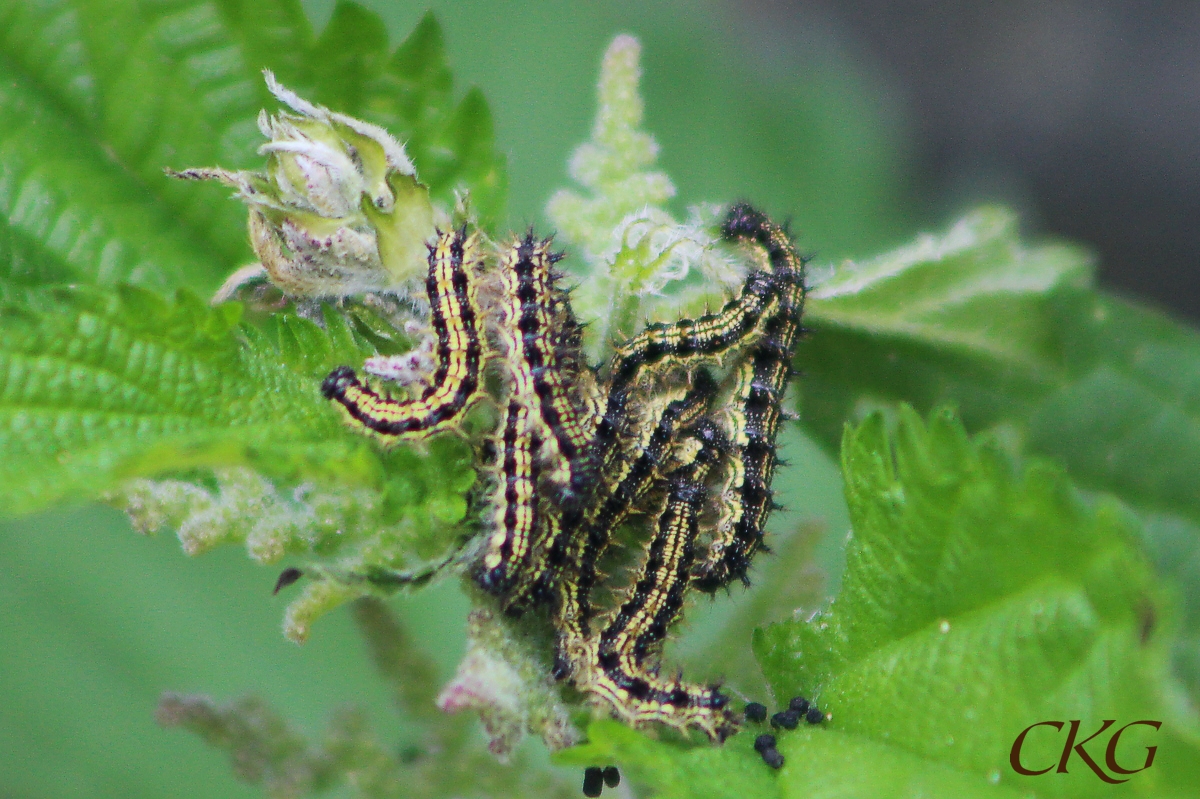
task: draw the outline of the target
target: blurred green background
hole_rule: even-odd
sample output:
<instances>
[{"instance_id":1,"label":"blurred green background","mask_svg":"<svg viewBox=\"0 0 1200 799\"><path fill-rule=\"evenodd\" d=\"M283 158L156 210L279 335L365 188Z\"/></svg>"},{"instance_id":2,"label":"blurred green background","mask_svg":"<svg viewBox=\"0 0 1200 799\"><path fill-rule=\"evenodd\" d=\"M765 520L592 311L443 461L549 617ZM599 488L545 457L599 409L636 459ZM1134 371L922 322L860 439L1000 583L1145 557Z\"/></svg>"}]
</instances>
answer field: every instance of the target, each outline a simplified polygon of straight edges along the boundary
<instances>
[{"instance_id":1,"label":"blurred green background","mask_svg":"<svg viewBox=\"0 0 1200 799\"><path fill-rule=\"evenodd\" d=\"M784 36L767 29L771 16L746 17L738 5L676 2L510 3L473 1L432 4L445 30L450 61L460 89L478 84L493 107L499 148L509 154L509 225L546 224L541 211L552 190L565 183L568 154L587 136L594 110L594 88L601 52L616 32L634 33L644 44L646 126L661 144L661 163L679 189L676 211L693 202L746 198L791 221L804 249L822 261L872 254L942 222L942 209L916 191L912 113L893 89L887 71L817 23ZM283 600L270 596L276 571L256 567L234 548L187 560L171 537L141 538L112 510L86 505L0 525L0 798L38 797L256 796L258 790L236 783L224 758L184 732L159 729L153 709L163 691L206 692L224 700L250 691L264 696L310 732L317 732L331 709L348 702L364 705L386 737L404 736L345 611L323 620L302 649L285 642L279 630ZM789 510L771 523L782 534L815 520L824 531L817 555L832 591L847 526L836 467L816 447L793 432L784 447L791 465L779 479ZM466 605L452 580L393 603L449 676L460 652ZM386 20L394 44L407 34L428 5L363 0ZM693 614L690 635L701 642L728 608L719 604ZM333 0L304 3L318 30L332 14Z\"/></svg>"}]
</instances>

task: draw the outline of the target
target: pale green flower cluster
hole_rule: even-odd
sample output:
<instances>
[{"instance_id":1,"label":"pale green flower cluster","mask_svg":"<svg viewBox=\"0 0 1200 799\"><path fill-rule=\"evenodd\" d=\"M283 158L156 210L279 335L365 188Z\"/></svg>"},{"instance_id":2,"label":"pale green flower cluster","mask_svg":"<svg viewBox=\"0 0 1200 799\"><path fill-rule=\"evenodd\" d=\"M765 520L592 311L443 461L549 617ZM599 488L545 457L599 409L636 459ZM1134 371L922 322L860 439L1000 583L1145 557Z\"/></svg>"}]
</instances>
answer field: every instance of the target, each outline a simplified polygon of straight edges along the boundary
<instances>
[{"instance_id":1,"label":"pale green flower cluster","mask_svg":"<svg viewBox=\"0 0 1200 799\"><path fill-rule=\"evenodd\" d=\"M640 43L627 34L614 39L604 56L598 90L598 109L591 140L577 148L568 167L571 177L587 190L587 195L562 189L551 198L546 211L562 239L583 257L587 276L573 298L574 310L589 326L589 355L601 361L615 342L627 338L648 321L662 321L700 313L724 300L730 288L742 282L746 268L719 242L716 228L722 209L716 205L692 206L687 220L681 223L664 207L677 191L666 173L654 170L659 148L652 136L640 129L643 121L643 103L640 93Z\"/></svg>"}]
</instances>

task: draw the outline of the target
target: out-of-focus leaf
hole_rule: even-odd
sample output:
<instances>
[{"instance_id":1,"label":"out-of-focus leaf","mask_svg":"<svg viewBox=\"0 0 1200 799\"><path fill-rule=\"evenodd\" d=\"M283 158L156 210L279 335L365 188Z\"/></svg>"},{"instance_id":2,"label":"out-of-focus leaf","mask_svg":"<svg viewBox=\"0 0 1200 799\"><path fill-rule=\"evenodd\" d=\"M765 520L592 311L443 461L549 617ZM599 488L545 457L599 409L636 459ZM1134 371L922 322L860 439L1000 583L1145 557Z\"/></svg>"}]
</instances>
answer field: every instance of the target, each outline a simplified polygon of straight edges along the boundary
<instances>
[{"instance_id":1,"label":"out-of-focus leaf","mask_svg":"<svg viewBox=\"0 0 1200 799\"><path fill-rule=\"evenodd\" d=\"M1055 299L1053 309L1068 378L1038 404L1030 420L1030 448L1062 460L1079 483L1119 495L1145 508L1181 515L1200 523L1200 496L1195 475L1200 474L1200 334L1160 314L1105 295L1068 293Z\"/></svg>"},{"instance_id":2,"label":"out-of-focus leaf","mask_svg":"<svg viewBox=\"0 0 1200 799\"><path fill-rule=\"evenodd\" d=\"M860 265L847 262L811 291L807 311L812 334L801 346L799 361L807 376L802 385L803 423L831 448L836 446L844 419L861 417L879 405L904 401L926 409L948 400L956 403L969 427L984 427L1005 420L1027 418L1031 404L1052 390L1064 377L1063 359L1050 298L1056 292L1086 286L1091 273L1088 258L1076 249L1055 245L1029 249L1018 240L1015 217L1003 209L985 208L964 217L943 236L923 236L907 246Z\"/></svg>"},{"instance_id":3,"label":"out-of-focus leaf","mask_svg":"<svg viewBox=\"0 0 1200 799\"><path fill-rule=\"evenodd\" d=\"M485 223L502 216L505 197L504 158L495 151L490 110L476 91L454 104L437 23L428 16L409 43L390 55L385 31L377 16L352 3L343 3L318 41L298 2L279 0L265 2L179 0L148 5L127 0L0 0L0 277L28 271L27 262L37 261L41 280L108 283L127 282L162 290L184 286L209 294L233 268L254 260L247 243L245 209L228 199L226 188L170 180L163 168L212 165L241 170L262 163L256 151L262 140L254 122L259 109L272 104L260 74L267 67L300 90L318 89L317 99L330 107L382 123L409 146L420 174L438 199L451 203L456 189L468 189ZM429 73L445 91L421 94L422 103L405 105L393 97L403 85L428 83Z\"/></svg>"},{"instance_id":4,"label":"out-of-focus leaf","mask_svg":"<svg viewBox=\"0 0 1200 799\"><path fill-rule=\"evenodd\" d=\"M1159 314L1088 289L1088 259L1076 250L1056 245L1028 248L1018 241L1014 219L1003 211L985 210L966 217L941 238L923 237L913 244L860 266L848 264L812 291L809 320L814 332L801 349L800 362L806 372L802 401L804 424L832 448L843 419L860 418L874 408L903 401L926 410L946 401L955 404L970 429L998 428L1014 446L1061 460L1080 485L1112 493L1140 507L1200 520L1200 492L1196 492L1194 475L1200 470L1200 334Z\"/></svg>"},{"instance_id":5,"label":"out-of-focus leaf","mask_svg":"<svg viewBox=\"0 0 1200 799\"><path fill-rule=\"evenodd\" d=\"M233 266L250 259L243 212L217 186L200 190L172 182L163 173L163 166L218 163L233 167L252 166L259 138L253 119L267 97L257 70L247 64L216 4L191 0L151 5L93 0L58 0L42 3L0 2L0 49L6 65L0 107L7 146L0 156L0 169L11 173L14 198L27 197L26 204L13 202L3 216L47 252L70 262L77 278L109 283L124 280L161 288L183 285L209 291ZM24 205L36 210L34 225Z\"/></svg>"}]
</instances>

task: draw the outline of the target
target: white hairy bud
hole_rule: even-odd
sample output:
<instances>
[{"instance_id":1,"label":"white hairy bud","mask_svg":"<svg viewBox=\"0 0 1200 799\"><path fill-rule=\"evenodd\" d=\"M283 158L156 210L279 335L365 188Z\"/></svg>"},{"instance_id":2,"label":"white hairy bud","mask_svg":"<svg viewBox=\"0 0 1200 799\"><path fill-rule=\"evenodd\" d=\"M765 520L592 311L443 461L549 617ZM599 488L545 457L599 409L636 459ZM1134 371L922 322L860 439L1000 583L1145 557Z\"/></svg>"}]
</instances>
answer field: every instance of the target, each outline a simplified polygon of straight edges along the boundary
<instances>
[{"instance_id":1,"label":"white hairy bud","mask_svg":"<svg viewBox=\"0 0 1200 799\"><path fill-rule=\"evenodd\" d=\"M249 231L252 245L269 279L288 295L307 297L338 297L369 292L402 291L425 271L426 255L424 244L433 231L433 210L426 187L420 184L402 145L381 128L314 104L279 84L270 72L264 74L271 93L291 111L259 115L258 127L268 141L258 149L267 159L265 171L232 171L219 168L199 168L170 173L185 179L216 179L232 187L249 209ZM232 291L226 287L220 293L225 297Z\"/></svg>"}]
</instances>

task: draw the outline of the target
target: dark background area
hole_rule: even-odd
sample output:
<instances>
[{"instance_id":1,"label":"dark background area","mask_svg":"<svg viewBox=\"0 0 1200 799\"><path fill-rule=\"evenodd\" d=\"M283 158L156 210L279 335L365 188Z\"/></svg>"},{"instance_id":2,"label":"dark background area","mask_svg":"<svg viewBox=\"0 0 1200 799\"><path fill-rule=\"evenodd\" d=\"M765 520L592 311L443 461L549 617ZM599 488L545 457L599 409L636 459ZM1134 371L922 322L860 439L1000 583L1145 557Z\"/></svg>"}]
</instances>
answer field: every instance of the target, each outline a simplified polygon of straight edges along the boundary
<instances>
[{"instance_id":1,"label":"dark background area","mask_svg":"<svg viewBox=\"0 0 1200 799\"><path fill-rule=\"evenodd\" d=\"M1121 2L1117 0L1015 0L1003 3L896 0L789 2L782 0L750 0L727 7L740 26L784 47L796 47L820 30L840 39L858 63L877 77L907 126L915 216L922 221L940 220L979 200L1001 200L1017 207L1029 231L1065 236L1088 244L1097 254L1104 284L1200 320L1200 23L1200 4L1192 2Z\"/></svg>"}]
</instances>

